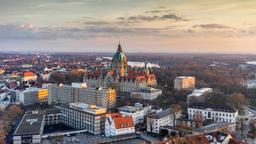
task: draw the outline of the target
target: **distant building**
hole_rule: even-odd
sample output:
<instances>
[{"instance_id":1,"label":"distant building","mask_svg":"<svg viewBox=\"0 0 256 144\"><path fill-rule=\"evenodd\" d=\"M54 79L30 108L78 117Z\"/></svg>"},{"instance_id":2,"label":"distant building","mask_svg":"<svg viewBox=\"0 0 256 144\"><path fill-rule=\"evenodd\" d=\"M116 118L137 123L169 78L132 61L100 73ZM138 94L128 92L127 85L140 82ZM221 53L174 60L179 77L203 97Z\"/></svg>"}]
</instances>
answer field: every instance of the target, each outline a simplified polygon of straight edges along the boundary
<instances>
[{"instance_id":1,"label":"distant building","mask_svg":"<svg viewBox=\"0 0 256 144\"><path fill-rule=\"evenodd\" d=\"M76 102L80 102L88 104L97 105L104 107L109 109L115 107L116 101L116 93L115 89L110 88L94 87L87 87L85 83L80 84L78 83L74 83L71 85L50 85L48 86L49 94L48 102L49 104L56 103L66 104Z\"/></svg>"},{"instance_id":2,"label":"distant building","mask_svg":"<svg viewBox=\"0 0 256 144\"><path fill-rule=\"evenodd\" d=\"M37 79L37 75L35 73L31 72L24 72L22 77L22 81L36 81Z\"/></svg>"},{"instance_id":3,"label":"distant building","mask_svg":"<svg viewBox=\"0 0 256 144\"><path fill-rule=\"evenodd\" d=\"M214 90L211 88L202 88L200 89L195 89L192 93L187 96L187 103L189 103L191 99L191 98L195 97L199 97L205 94L210 93Z\"/></svg>"},{"instance_id":4,"label":"distant building","mask_svg":"<svg viewBox=\"0 0 256 144\"><path fill-rule=\"evenodd\" d=\"M91 134L96 135L103 133L104 133L105 118L106 112L106 108L99 107L95 105L90 105L82 103L70 103L69 106L64 106L60 107L62 116L61 121L62 123L71 127L75 129L83 130L87 130L87 132Z\"/></svg>"},{"instance_id":5,"label":"distant building","mask_svg":"<svg viewBox=\"0 0 256 144\"><path fill-rule=\"evenodd\" d=\"M151 112L151 110L152 106L147 106L143 107L142 104L137 103L133 106L125 106L118 108L119 112L124 116L132 116L135 126L136 125L144 122L144 117Z\"/></svg>"},{"instance_id":6,"label":"distant building","mask_svg":"<svg viewBox=\"0 0 256 144\"><path fill-rule=\"evenodd\" d=\"M163 126L173 126L174 124L174 119L173 114L170 108L150 115L148 116L147 117L147 132L154 133L158 133L156 134L160 133L160 127ZM175 117L177 118L180 116Z\"/></svg>"},{"instance_id":7,"label":"distant building","mask_svg":"<svg viewBox=\"0 0 256 144\"><path fill-rule=\"evenodd\" d=\"M245 86L249 89L251 89L256 88L256 80L248 80L245 82Z\"/></svg>"},{"instance_id":8,"label":"distant building","mask_svg":"<svg viewBox=\"0 0 256 144\"><path fill-rule=\"evenodd\" d=\"M13 143L16 144L36 144L40 144L41 142L41 137L43 133L44 125L44 112L38 111L33 111L31 112L26 112L18 126L14 133L13 139Z\"/></svg>"},{"instance_id":9,"label":"distant building","mask_svg":"<svg viewBox=\"0 0 256 144\"><path fill-rule=\"evenodd\" d=\"M188 116L190 120L193 120L195 118L200 118L203 120L212 120L215 122L220 122L235 123L238 116L238 110L234 110L234 109L226 105L221 105L215 104L217 105L212 105L204 103L193 103L188 106Z\"/></svg>"},{"instance_id":10,"label":"distant building","mask_svg":"<svg viewBox=\"0 0 256 144\"><path fill-rule=\"evenodd\" d=\"M133 116L122 116L121 112L116 114L109 114L106 116L105 127L105 136L109 137L110 136L115 136L127 134L135 133L134 123L132 117Z\"/></svg>"},{"instance_id":11,"label":"distant building","mask_svg":"<svg viewBox=\"0 0 256 144\"><path fill-rule=\"evenodd\" d=\"M149 100L153 100L157 98L158 96L162 95L162 91L161 89L157 89L149 87L145 88L142 88L138 90L131 91L131 97L136 99Z\"/></svg>"},{"instance_id":12,"label":"distant building","mask_svg":"<svg viewBox=\"0 0 256 144\"><path fill-rule=\"evenodd\" d=\"M194 89L195 87L195 77L187 76L181 76L177 77L174 81L174 89L178 90L189 89Z\"/></svg>"}]
</instances>

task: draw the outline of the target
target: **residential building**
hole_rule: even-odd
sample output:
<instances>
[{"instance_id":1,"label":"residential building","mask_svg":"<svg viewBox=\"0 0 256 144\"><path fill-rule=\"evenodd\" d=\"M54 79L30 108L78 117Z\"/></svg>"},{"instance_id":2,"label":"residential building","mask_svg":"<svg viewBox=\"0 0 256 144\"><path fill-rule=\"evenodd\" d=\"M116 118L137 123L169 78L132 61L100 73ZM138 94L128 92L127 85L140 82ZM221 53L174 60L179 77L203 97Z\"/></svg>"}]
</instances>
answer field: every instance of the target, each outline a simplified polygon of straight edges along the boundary
<instances>
[{"instance_id":1,"label":"residential building","mask_svg":"<svg viewBox=\"0 0 256 144\"><path fill-rule=\"evenodd\" d=\"M127 134L135 133L134 123L133 120L132 116L122 116L121 112L116 114L108 114L106 115L105 128L105 136L109 137L110 136L115 136Z\"/></svg>"},{"instance_id":2,"label":"residential building","mask_svg":"<svg viewBox=\"0 0 256 144\"><path fill-rule=\"evenodd\" d=\"M174 126L174 117L171 109L170 108L156 113L150 114L152 115L147 116L147 132L154 133L158 133L156 134L160 133L160 127L163 126ZM180 117L178 116L178 114L176 118Z\"/></svg>"},{"instance_id":3,"label":"residential building","mask_svg":"<svg viewBox=\"0 0 256 144\"><path fill-rule=\"evenodd\" d=\"M195 87L195 77L189 76L181 76L177 77L174 81L174 89L178 90L189 89L194 89Z\"/></svg>"},{"instance_id":4,"label":"residential building","mask_svg":"<svg viewBox=\"0 0 256 144\"><path fill-rule=\"evenodd\" d=\"M162 95L162 91L161 89L157 89L149 87L145 87L147 88L142 88L138 90L131 91L131 97L136 99L149 100L153 100L157 98L158 96Z\"/></svg>"},{"instance_id":5,"label":"residential building","mask_svg":"<svg viewBox=\"0 0 256 144\"><path fill-rule=\"evenodd\" d=\"M35 73L31 72L24 72L22 77L22 81L36 81L37 79L37 75Z\"/></svg>"},{"instance_id":6,"label":"residential building","mask_svg":"<svg viewBox=\"0 0 256 144\"><path fill-rule=\"evenodd\" d=\"M74 103L70 103L69 106L61 106L60 108L62 117L61 120L62 123L75 129L83 130L87 130L87 132L94 135L98 135L102 133L104 133L104 129L106 112L106 108L103 108L95 105L91 105L83 103L79 103L78 102Z\"/></svg>"},{"instance_id":7,"label":"residential building","mask_svg":"<svg viewBox=\"0 0 256 144\"><path fill-rule=\"evenodd\" d=\"M13 139L13 143L16 144L27 144L31 143L36 144L40 144L41 142L41 138L43 133L44 125L44 112L40 111L29 111L31 112L26 112L23 117L17 128L14 133Z\"/></svg>"},{"instance_id":8,"label":"residential building","mask_svg":"<svg viewBox=\"0 0 256 144\"><path fill-rule=\"evenodd\" d=\"M199 89L195 89L192 93L187 96L187 102L188 104L193 97L195 98L198 98L208 93L210 93L214 90L211 88L203 88Z\"/></svg>"},{"instance_id":9,"label":"residential building","mask_svg":"<svg viewBox=\"0 0 256 144\"><path fill-rule=\"evenodd\" d=\"M195 118L200 118L203 120L212 120L215 122L220 122L235 123L238 116L238 110L236 110L226 105L217 105L219 104L212 105L204 103L193 103L188 106L188 116L190 120L193 120Z\"/></svg>"},{"instance_id":10,"label":"residential building","mask_svg":"<svg viewBox=\"0 0 256 144\"><path fill-rule=\"evenodd\" d=\"M56 103L66 104L76 102L80 102L93 105L97 105L109 109L115 107L116 101L116 93L115 89L110 88L94 87L87 87L86 84L82 84L74 83L76 84L68 85L50 85L48 86L49 94L48 102L49 104Z\"/></svg>"},{"instance_id":11,"label":"residential building","mask_svg":"<svg viewBox=\"0 0 256 144\"><path fill-rule=\"evenodd\" d=\"M138 103L137 103L133 106L125 106L118 108L119 112L124 116L132 116L135 126L136 125L144 122L144 119L145 115L149 114L151 111L152 105L143 107L142 104Z\"/></svg>"}]
</instances>

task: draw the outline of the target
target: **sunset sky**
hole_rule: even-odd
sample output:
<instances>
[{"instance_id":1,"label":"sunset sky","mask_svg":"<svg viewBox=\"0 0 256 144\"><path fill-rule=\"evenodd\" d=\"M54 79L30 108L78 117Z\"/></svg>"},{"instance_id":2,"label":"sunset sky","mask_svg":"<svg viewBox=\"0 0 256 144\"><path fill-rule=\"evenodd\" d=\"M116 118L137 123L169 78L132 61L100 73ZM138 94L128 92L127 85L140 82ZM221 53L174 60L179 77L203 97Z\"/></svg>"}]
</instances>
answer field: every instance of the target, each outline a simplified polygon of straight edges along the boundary
<instances>
[{"instance_id":1,"label":"sunset sky","mask_svg":"<svg viewBox=\"0 0 256 144\"><path fill-rule=\"evenodd\" d=\"M185 53L256 53L256 0L0 0L0 51L6 51L63 52L114 52L120 39L125 52L134 52Z\"/></svg>"}]
</instances>

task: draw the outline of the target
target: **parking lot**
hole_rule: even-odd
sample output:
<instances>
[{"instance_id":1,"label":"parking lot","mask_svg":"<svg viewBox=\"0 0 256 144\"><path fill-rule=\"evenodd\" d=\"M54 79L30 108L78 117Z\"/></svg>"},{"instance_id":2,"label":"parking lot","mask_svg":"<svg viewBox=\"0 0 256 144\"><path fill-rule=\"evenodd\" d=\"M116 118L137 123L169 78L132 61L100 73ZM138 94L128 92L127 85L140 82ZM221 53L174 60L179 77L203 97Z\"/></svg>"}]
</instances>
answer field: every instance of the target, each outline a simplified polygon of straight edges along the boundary
<instances>
[{"instance_id":1,"label":"parking lot","mask_svg":"<svg viewBox=\"0 0 256 144\"><path fill-rule=\"evenodd\" d=\"M81 134L68 135L60 137L56 137L52 138L43 139L43 143L48 144L94 144L102 142L106 140L109 140L109 138L101 136L96 136L85 133L79 133Z\"/></svg>"}]
</instances>

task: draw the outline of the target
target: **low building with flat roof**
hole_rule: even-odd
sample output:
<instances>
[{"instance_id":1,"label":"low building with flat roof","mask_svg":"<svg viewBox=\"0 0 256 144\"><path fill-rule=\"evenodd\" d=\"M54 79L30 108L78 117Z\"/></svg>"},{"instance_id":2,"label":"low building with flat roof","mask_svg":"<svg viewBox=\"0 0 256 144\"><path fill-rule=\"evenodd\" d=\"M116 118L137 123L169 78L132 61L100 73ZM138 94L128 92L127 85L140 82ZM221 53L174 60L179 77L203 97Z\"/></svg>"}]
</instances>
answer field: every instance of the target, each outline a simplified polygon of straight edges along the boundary
<instances>
[{"instance_id":1,"label":"low building with flat roof","mask_svg":"<svg viewBox=\"0 0 256 144\"><path fill-rule=\"evenodd\" d=\"M41 138L43 131L44 127L44 123L45 113L41 111L28 111L30 112L26 112L17 128L14 133L13 139L13 143L16 144L25 144L30 143L37 144L41 143Z\"/></svg>"},{"instance_id":2,"label":"low building with flat roof","mask_svg":"<svg viewBox=\"0 0 256 144\"><path fill-rule=\"evenodd\" d=\"M138 90L131 91L131 97L136 99L149 100L153 100L157 98L158 96L162 95L162 91L161 89L157 89L149 87L145 88L142 88Z\"/></svg>"}]
</instances>

